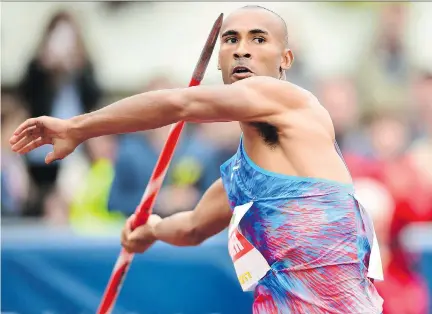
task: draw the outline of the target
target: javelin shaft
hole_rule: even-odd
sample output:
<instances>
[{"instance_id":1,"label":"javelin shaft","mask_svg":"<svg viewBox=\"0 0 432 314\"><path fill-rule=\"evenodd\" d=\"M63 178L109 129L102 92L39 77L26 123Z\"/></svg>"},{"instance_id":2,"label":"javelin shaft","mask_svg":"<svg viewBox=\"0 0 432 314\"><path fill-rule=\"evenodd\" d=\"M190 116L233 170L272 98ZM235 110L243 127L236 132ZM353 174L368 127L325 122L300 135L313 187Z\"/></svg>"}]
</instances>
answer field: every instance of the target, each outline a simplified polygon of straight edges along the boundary
<instances>
[{"instance_id":1,"label":"javelin shaft","mask_svg":"<svg viewBox=\"0 0 432 314\"><path fill-rule=\"evenodd\" d=\"M151 178L147 186L142 199L136 210L135 220L132 223L132 228L135 228L146 223L151 213L154 203L162 185L163 181L185 123L184 121L173 124L170 133L159 158ZM107 314L111 313L120 290L134 256L134 254L129 253L122 248L110 278L100 305L97 314ZM188 87L199 85L203 78L215 45L222 24L223 14L221 14L214 24L211 32L204 47Z\"/></svg>"}]
</instances>

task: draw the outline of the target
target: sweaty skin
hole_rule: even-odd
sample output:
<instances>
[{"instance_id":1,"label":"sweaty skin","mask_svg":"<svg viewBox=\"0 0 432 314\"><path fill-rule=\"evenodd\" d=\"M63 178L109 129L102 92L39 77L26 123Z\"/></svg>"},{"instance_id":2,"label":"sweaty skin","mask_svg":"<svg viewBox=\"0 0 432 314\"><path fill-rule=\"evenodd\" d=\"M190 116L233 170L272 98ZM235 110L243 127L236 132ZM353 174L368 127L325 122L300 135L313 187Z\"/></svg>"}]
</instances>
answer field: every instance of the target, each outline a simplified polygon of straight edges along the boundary
<instances>
[{"instance_id":1,"label":"sweaty skin","mask_svg":"<svg viewBox=\"0 0 432 314\"><path fill-rule=\"evenodd\" d=\"M47 163L67 157L82 142L92 137L141 131L157 128L180 121L208 122L227 121L239 121L242 130L245 149L248 155L259 166L270 171L287 175L320 178L346 183L352 183L349 174L334 147L334 130L330 116L314 95L299 87L283 80L283 71L288 70L293 60L292 52L286 47L286 29L280 19L269 11L245 7L234 12L225 20L221 32L221 41L219 53L219 66L225 84L220 86L200 86L189 88L155 91L140 94L126 98L96 111L65 120L45 116L29 119L19 126L10 140L13 151L24 154L44 144L53 144L53 151L45 157ZM163 220L153 214L148 223L132 231L127 222L122 233L122 244L130 252L143 252L157 239L179 246L196 245L227 227L231 217L231 211L220 178L210 187L194 210L176 214ZM254 122L267 123L277 128L278 144L270 147L250 123ZM235 73L237 66L248 68L247 73Z\"/></svg>"}]
</instances>

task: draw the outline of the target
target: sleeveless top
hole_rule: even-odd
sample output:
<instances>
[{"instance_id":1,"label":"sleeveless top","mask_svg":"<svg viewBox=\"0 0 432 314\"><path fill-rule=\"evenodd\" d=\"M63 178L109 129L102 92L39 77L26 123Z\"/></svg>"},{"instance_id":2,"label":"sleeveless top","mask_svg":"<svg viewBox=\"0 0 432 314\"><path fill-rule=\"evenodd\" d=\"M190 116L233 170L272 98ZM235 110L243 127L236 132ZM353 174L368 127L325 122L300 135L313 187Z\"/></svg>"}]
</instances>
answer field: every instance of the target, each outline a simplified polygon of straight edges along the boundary
<instances>
[{"instance_id":1,"label":"sleeveless top","mask_svg":"<svg viewBox=\"0 0 432 314\"><path fill-rule=\"evenodd\" d=\"M344 313L360 313L377 314L382 313L382 300L370 279L383 280L382 268L378 244L371 219L356 198L353 185L322 179L282 175L264 170L258 166L247 156L241 139L237 152L221 166L221 176L233 213L229 228L229 250L242 290L255 292L254 313ZM336 142L335 148L342 160L344 160Z\"/></svg>"}]
</instances>

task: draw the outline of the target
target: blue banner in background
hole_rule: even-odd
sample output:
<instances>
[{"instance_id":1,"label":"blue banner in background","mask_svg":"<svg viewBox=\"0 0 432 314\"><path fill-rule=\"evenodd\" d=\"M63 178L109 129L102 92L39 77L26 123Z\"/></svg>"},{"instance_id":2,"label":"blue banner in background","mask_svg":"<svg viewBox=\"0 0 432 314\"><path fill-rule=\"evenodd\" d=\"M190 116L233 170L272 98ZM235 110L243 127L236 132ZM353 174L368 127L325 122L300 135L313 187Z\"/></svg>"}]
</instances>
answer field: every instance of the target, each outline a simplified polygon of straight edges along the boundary
<instances>
[{"instance_id":1,"label":"blue banner in background","mask_svg":"<svg viewBox=\"0 0 432 314\"><path fill-rule=\"evenodd\" d=\"M80 237L64 231L51 231L44 229L33 230L28 227L24 229L12 229L2 232L1 279L1 313L32 314L95 314L114 264L120 251L118 231L113 231L113 236L96 238ZM179 248L159 243L144 254L136 255L119 296L113 314L235 314L251 313L253 294L242 292L227 251L227 234L223 233L197 247ZM422 269L430 287L432 288L432 253L426 250L422 255Z\"/></svg>"},{"instance_id":2,"label":"blue banner in background","mask_svg":"<svg viewBox=\"0 0 432 314\"><path fill-rule=\"evenodd\" d=\"M1 296L2 312L11 312L23 314L80 314L95 313L120 250L119 238L91 239L53 233L49 236L36 233L33 237L28 231L24 232L28 238L24 239L3 236L1 263L2 267L1 281L2 287ZM242 293L226 248L227 235L223 234L198 247L186 248L179 248L159 243L144 254L136 255L119 296L113 314L217 314L251 313L252 293Z\"/></svg>"}]
</instances>

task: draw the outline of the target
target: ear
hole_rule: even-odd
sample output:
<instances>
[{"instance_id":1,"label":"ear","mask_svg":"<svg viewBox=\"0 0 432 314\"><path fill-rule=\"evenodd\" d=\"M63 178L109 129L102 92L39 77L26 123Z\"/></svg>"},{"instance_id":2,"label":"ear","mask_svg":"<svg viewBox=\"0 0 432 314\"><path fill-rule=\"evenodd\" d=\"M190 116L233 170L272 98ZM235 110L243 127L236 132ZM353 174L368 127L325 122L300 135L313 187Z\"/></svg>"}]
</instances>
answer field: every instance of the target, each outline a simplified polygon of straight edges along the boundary
<instances>
[{"instance_id":1,"label":"ear","mask_svg":"<svg viewBox=\"0 0 432 314\"><path fill-rule=\"evenodd\" d=\"M285 50L282 57L281 58L281 68L284 70L288 70L291 66L294 61L294 56L291 50L289 49L285 49Z\"/></svg>"}]
</instances>

